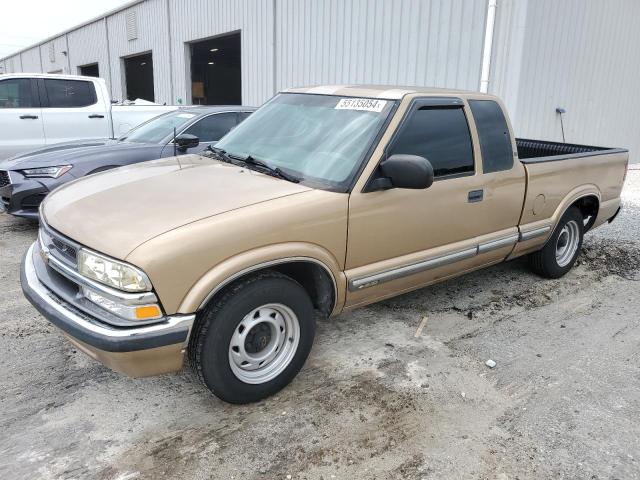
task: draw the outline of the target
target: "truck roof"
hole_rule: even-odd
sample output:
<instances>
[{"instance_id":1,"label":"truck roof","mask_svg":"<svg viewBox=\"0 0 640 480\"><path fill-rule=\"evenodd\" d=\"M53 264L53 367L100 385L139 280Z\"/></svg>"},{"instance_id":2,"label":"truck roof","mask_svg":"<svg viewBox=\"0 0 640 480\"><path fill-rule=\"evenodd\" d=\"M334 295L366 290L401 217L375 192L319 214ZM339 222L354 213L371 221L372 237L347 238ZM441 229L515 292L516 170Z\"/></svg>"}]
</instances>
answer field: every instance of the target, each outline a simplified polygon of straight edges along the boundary
<instances>
[{"instance_id":1,"label":"truck roof","mask_svg":"<svg viewBox=\"0 0 640 480\"><path fill-rule=\"evenodd\" d=\"M411 86L371 85L323 85L319 86L302 87L286 89L284 92L293 93L301 93L325 95L333 95L357 97L376 98L395 100L400 99L406 95L413 94L438 95L468 95L493 97L490 95L473 91L442 88Z\"/></svg>"},{"instance_id":2,"label":"truck roof","mask_svg":"<svg viewBox=\"0 0 640 480\"><path fill-rule=\"evenodd\" d=\"M3 74L0 74L0 79L7 78L48 78L57 79L80 80L78 79L86 80L104 82L104 79L97 77L66 74L33 73L7 73Z\"/></svg>"}]
</instances>

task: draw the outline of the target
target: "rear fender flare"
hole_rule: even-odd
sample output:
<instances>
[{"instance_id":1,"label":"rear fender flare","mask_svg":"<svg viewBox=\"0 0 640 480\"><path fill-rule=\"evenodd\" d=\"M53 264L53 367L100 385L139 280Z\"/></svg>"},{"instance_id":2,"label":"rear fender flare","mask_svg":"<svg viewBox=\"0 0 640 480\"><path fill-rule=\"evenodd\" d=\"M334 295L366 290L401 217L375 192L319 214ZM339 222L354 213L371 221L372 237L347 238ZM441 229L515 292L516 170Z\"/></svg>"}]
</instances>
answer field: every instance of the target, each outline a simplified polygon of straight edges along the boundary
<instances>
[{"instance_id":1,"label":"rear fender flare","mask_svg":"<svg viewBox=\"0 0 640 480\"><path fill-rule=\"evenodd\" d=\"M572 205L577 201L583 198L591 196L597 198L599 204L601 201L601 193L597 186L593 184L586 184L588 185L583 185L576 188L567 194L559 204L551 218L552 222L551 232L553 232L564 214L569 208Z\"/></svg>"}]
</instances>

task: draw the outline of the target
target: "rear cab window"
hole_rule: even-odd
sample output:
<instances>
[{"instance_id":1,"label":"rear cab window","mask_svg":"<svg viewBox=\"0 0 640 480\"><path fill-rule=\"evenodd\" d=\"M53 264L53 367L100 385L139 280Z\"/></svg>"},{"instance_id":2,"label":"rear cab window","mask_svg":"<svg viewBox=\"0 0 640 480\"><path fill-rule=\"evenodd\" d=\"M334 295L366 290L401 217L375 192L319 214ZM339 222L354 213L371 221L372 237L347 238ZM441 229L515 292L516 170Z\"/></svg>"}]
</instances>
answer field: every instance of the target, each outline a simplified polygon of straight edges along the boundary
<instances>
[{"instance_id":1,"label":"rear cab window","mask_svg":"<svg viewBox=\"0 0 640 480\"><path fill-rule=\"evenodd\" d=\"M514 159L510 134L504 114L499 104L492 100L469 100L471 111L474 118L480 142L483 166L483 173L491 173L501 171L510 170L513 166Z\"/></svg>"},{"instance_id":2,"label":"rear cab window","mask_svg":"<svg viewBox=\"0 0 640 480\"><path fill-rule=\"evenodd\" d=\"M464 111L462 102L458 105L421 105L419 100L396 137L388 154L390 156L394 154L407 154L416 155L426 158L433 166L435 179L456 176L471 175L475 172L473 149L469 127Z\"/></svg>"},{"instance_id":3,"label":"rear cab window","mask_svg":"<svg viewBox=\"0 0 640 480\"><path fill-rule=\"evenodd\" d=\"M54 79L44 79L44 88L48 102L47 106L50 108L78 108L90 106L97 103L97 98L94 83L80 80Z\"/></svg>"},{"instance_id":4,"label":"rear cab window","mask_svg":"<svg viewBox=\"0 0 640 480\"><path fill-rule=\"evenodd\" d=\"M13 79L0 80L0 109L19 108L32 108L37 107L33 93L31 80L27 78L17 78Z\"/></svg>"}]
</instances>

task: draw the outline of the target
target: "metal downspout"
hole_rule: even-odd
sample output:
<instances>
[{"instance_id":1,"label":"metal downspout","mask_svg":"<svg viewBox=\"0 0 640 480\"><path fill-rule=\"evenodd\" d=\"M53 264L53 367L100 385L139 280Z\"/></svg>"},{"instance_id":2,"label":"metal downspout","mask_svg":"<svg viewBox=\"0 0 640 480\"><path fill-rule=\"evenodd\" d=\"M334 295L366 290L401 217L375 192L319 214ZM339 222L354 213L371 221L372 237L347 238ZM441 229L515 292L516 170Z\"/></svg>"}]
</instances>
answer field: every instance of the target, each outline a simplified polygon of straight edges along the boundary
<instances>
[{"instance_id":1,"label":"metal downspout","mask_svg":"<svg viewBox=\"0 0 640 480\"><path fill-rule=\"evenodd\" d=\"M489 0L487 9L487 13L485 31L485 36L483 50L481 75L480 90L483 94L488 92L492 52L492 48L495 26L495 18L497 7L497 0Z\"/></svg>"}]
</instances>

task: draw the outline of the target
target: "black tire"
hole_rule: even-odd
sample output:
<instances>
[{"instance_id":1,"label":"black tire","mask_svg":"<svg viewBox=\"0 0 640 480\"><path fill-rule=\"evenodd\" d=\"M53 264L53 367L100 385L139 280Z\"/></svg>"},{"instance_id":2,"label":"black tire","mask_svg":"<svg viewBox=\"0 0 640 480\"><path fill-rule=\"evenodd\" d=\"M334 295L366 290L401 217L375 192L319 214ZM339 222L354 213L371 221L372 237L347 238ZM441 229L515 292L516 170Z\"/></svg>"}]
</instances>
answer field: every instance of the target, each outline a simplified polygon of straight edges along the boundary
<instances>
[{"instance_id":1,"label":"black tire","mask_svg":"<svg viewBox=\"0 0 640 480\"><path fill-rule=\"evenodd\" d=\"M564 213L550 238L541 250L531 253L528 257L529 267L536 273L544 277L554 279L560 278L568 272L574 264L576 259L580 252L583 240L584 230L584 219L580 210L576 207L572 206ZM556 254L556 249L559 244L558 240L564 229L570 224L577 227L577 247L566 263L559 264Z\"/></svg>"},{"instance_id":2,"label":"black tire","mask_svg":"<svg viewBox=\"0 0 640 480\"><path fill-rule=\"evenodd\" d=\"M302 367L311 350L315 333L315 322L313 305L307 293L301 285L291 278L274 271L266 271L237 281L226 289L222 295L216 298L199 314L189 344L189 358L191 366L205 386L217 397L229 403L240 404L255 402L274 394L290 383ZM292 358L284 370L274 378L264 383L251 384L241 381L232 370L230 355L231 340L243 319L251 312L266 304L281 304L289 308L297 317L299 328L299 341Z\"/></svg>"}]
</instances>

